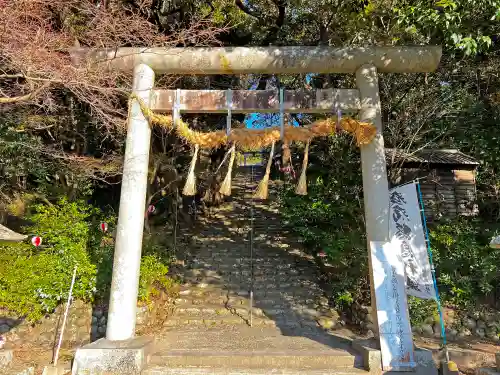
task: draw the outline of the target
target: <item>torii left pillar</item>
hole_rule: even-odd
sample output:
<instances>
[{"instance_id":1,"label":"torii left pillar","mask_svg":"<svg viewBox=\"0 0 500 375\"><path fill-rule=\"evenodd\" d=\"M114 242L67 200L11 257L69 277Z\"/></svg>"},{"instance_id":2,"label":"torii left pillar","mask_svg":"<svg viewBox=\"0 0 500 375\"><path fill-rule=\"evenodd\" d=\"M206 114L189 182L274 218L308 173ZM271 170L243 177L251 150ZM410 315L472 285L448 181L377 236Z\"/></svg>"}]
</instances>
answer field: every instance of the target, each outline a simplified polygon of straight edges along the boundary
<instances>
[{"instance_id":1,"label":"torii left pillar","mask_svg":"<svg viewBox=\"0 0 500 375\"><path fill-rule=\"evenodd\" d=\"M145 208L147 191L151 130L148 120L144 117L137 99L130 102L125 153L115 248L109 309L107 324L106 338L113 341L131 339L135 334L137 299L142 246ZM146 105L150 105L154 84L155 73L148 65L140 64L134 68L133 93L143 100Z\"/></svg>"},{"instance_id":2,"label":"torii left pillar","mask_svg":"<svg viewBox=\"0 0 500 375\"><path fill-rule=\"evenodd\" d=\"M148 175L151 129L147 119L143 115L137 100L132 100L129 109L126 144L115 249L110 300L107 324L106 339L102 339L78 349L76 353L72 371L72 375L89 374L139 374L145 366L152 343L151 338L143 337L135 338L136 315L144 220ZM153 92L155 73L148 65L140 64L134 68L133 93L142 99L146 105L150 105Z\"/></svg>"}]
</instances>

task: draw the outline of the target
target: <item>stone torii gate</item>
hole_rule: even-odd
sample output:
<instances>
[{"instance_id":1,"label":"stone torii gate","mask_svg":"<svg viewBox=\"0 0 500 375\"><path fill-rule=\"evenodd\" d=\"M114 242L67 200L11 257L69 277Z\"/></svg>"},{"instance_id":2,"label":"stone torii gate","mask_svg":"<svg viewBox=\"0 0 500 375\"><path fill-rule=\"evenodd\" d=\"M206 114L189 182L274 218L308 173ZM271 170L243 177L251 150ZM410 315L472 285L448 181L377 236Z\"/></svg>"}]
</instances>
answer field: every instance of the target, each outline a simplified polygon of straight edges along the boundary
<instances>
[{"instance_id":1,"label":"stone torii gate","mask_svg":"<svg viewBox=\"0 0 500 375\"><path fill-rule=\"evenodd\" d=\"M154 90L155 73L180 74L188 75L269 73L274 74L317 73L355 73L357 89L344 90L319 90L311 92L287 91L285 97L285 112L318 113L331 111L335 108L358 113L360 121L373 123L378 131L374 140L368 145L362 147L361 152L366 228L368 244L372 241L387 241L389 224L388 218L389 198L378 82L378 72L389 73L417 73L434 71L438 66L441 56L441 46L420 46L416 47L376 47L354 48L312 47L161 48L128 48L93 50L78 49L73 51L75 61L103 64L103 68L134 72L133 92L155 111L172 111L176 90ZM132 339L135 333L137 299L151 133L150 125L142 113L138 101L133 100L129 109L128 127L117 231L106 339L112 341L120 341ZM180 111L185 112L199 112L212 113L228 111L226 91L199 91L180 90ZM266 112L279 112L278 93L269 91L233 91L231 111L235 113ZM369 263L373 319L376 323L375 293L373 287L372 267Z\"/></svg>"}]
</instances>

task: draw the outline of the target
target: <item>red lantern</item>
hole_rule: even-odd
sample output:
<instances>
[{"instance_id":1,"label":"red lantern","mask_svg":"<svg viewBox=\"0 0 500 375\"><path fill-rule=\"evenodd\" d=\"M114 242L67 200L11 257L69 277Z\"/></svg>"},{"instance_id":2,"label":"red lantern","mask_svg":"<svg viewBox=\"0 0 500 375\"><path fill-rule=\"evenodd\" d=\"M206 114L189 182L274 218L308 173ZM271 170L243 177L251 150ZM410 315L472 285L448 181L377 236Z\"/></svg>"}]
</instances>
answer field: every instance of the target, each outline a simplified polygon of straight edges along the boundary
<instances>
[{"instance_id":1,"label":"red lantern","mask_svg":"<svg viewBox=\"0 0 500 375\"><path fill-rule=\"evenodd\" d=\"M327 254L324 252L322 251L317 254L319 256L317 257L323 258L327 257Z\"/></svg>"},{"instance_id":2,"label":"red lantern","mask_svg":"<svg viewBox=\"0 0 500 375\"><path fill-rule=\"evenodd\" d=\"M42 238L39 236L35 236L33 237L32 237L31 241L33 246L38 247L40 246L42 242Z\"/></svg>"},{"instance_id":3,"label":"red lantern","mask_svg":"<svg viewBox=\"0 0 500 375\"><path fill-rule=\"evenodd\" d=\"M108 224L104 222L101 222L99 228L100 226L100 230L104 233L106 233L108 230Z\"/></svg>"}]
</instances>

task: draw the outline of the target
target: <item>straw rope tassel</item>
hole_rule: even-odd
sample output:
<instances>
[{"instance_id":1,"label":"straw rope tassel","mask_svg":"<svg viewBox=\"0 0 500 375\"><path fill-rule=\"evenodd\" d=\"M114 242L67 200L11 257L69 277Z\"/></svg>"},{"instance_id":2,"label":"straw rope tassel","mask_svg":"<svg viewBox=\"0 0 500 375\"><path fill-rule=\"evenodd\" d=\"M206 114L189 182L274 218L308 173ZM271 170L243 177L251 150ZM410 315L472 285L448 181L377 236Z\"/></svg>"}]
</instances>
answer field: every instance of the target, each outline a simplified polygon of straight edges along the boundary
<instances>
[{"instance_id":1,"label":"straw rope tassel","mask_svg":"<svg viewBox=\"0 0 500 375\"><path fill-rule=\"evenodd\" d=\"M303 161L301 174L295 191L297 195L303 195L303 196L307 195L307 178L306 174L308 163L308 156L310 141L308 140L305 147Z\"/></svg>"},{"instance_id":2,"label":"straw rope tassel","mask_svg":"<svg viewBox=\"0 0 500 375\"><path fill-rule=\"evenodd\" d=\"M230 151L231 152L230 161L229 161L227 173L219 191L222 194L226 196L230 196L231 194L232 171L235 159L235 154L236 156L235 149L236 147L234 143Z\"/></svg>"},{"instance_id":3,"label":"straw rope tassel","mask_svg":"<svg viewBox=\"0 0 500 375\"><path fill-rule=\"evenodd\" d=\"M291 153L290 148L288 142L284 141L282 147L282 162L283 168L287 168L290 163L291 157Z\"/></svg>"},{"instance_id":4,"label":"straw rope tassel","mask_svg":"<svg viewBox=\"0 0 500 375\"><path fill-rule=\"evenodd\" d=\"M260 182L258 186L254 195L254 198L265 200L268 196L268 187L271 168L272 163L274 154L275 142L273 141L271 145L271 149L269 157L266 168L266 171L264 177Z\"/></svg>"},{"instance_id":5,"label":"straw rope tassel","mask_svg":"<svg viewBox=\"0 0 500 375\"><path fill-rule=\"evenodd\" d=\"M183 191L183 195L188 196L192 196L196 195L196 182L195 169L196 163L198 156L199 146L197 143L195 146L195 150L191 161L190 168Z\"/></svg>"},{"instance_id":6,"label":"straw rope tassel","mask_svg":"<svg viewBox=\"0 0 500 375\"><path fill-rule=\"evenodd\" d=\"M285 143L283 151L286 166L289 161L290 152L288 146L291 142L305 142L311 138L328 136L335 131L337 121L331 118L319 120L310 125L302 127L286 126L286 131L281 131L280 127L275 127L264 129L233 129L228 137L225 131L199 132L190 128L189 125L180 119L176 120L177 124L173 124L172 116L159 114L154 112L149 108L145 104L137 95L132 94L131 99L137 100L145 117L148 119L151 125L155 124L161 126L170 132L174 129L178 136L189 144L198 144L201 148L208 149L214 149L232 142L237 144L238 147L249 149L257 149L268 146L274 141L282 140ZM372 123L360 122L351 118L339 119L339 124L342 129L354 135L358 146L363 146L370 143L376 135L377 131L376 127Z\"/></svg>"}]
</instances>

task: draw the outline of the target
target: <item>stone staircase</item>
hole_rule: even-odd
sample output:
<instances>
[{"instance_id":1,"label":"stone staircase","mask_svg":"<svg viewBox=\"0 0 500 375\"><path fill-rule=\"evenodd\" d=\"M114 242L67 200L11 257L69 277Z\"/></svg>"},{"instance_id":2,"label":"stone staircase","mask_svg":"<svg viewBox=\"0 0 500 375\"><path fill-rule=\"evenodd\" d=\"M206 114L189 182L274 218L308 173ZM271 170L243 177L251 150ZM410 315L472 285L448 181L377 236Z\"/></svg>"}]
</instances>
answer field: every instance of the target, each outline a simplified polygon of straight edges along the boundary
<instances>
[{"instance_id":1,"label":"stone staircase","mask_svg":"<svg viewBox=\"0 0 500 375\"><path fill-rule=\"evenodd\" d=\"M166 323L163 331L157 341L146 375L175 374L344 374L367 373L361 369L361 359L352 349L348 341L336 336L325 329L334 327L339 317L329 307L318 280L318 271L312 258L300 250L300 245L284 231L275 203L275 197L271 196L269 204L254 202L251 196L263 173L261 167L239 167L233 182L233 197L231 202L209 218L203 218L202 229L191 239L194 244L186 258L186 268L173 315ZM254 225L251 233L252 216Z\"/></svg>"}]
</instances>

